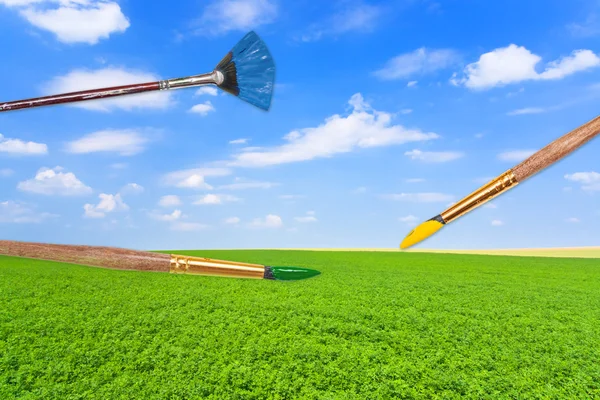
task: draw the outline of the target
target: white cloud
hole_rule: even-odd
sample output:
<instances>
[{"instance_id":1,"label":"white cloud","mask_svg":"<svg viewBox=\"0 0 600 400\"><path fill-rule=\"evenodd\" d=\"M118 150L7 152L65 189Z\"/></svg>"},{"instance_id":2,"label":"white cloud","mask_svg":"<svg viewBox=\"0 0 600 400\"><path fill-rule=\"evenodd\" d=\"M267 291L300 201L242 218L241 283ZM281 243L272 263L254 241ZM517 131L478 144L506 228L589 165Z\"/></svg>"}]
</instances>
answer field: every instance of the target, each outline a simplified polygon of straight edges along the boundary
<instances>
[{"instance_id":1,"label":"white cloud","mask_svg":"<svg viewBox=\"0 0 600 400\"><path fill-rule=\"evenodd\" d=\"M112 33L123 33L130 27L130 23L117 2L106 0L0 0L0 4L17 8L21 16L34 26L40 29L53 33L59 41L70 44L77 43L97 44L101 39L108 39Z\"/></svg>"},{"instance_id":2,"label":"white cloud","mask_svg":"<svg viewBox=\"0 0 600 400\"><path fill-rule=\"evenodd\" d=\"M402 54L395 57L390 60L380 69L374 72L375 77L385 80L392 80L405 79L415 75L421 75L430 74L450 67L458 62L459 58L458 54L454 50L448 49L429 49L422 47L411 52ZM416 85L417 81L410 81L406 86L411 87Z\"/></svg>"},{"instance_id":3,"label":"white cloud","mask_svg":"<svg viewBox=\"0 0 600 400\"><path fill-rule=\"evenodd\" d=\"M40 168L33 179L20 182L17 187L19 190L46 195L54 195L69 196L86 195L92 193L92 189L79 180L72 172L63 172L63 168L58 166L52 169L48 168Z\"/></svg>"},{"instance_id":4,"label":"white cloud","mask_svg":"<svg viewBox=\"0 0 600 400\"><path fill-rule=\"evenodd\" d=\"M453 161L460 158L464 156L464 154L459 152L424 152L416 149L414 150L405 152L404 154L414 160L419 160L424 162L435 163L441 163L446 162Z\"/></svg>"},{"instance_id":5,"label":"white cloud","mask_svg":"<svg viewBox=\"0 0 600 400\"><path fill-rule=\"evenodd\" d=\"M229 141L229 144L245 144L247 143L249 139L245 138L239 138L241 139L237 139Z\"/></svg>"},{"instance_id":6,"label":"white cloud","mask_svg":"<svg viewBox=\"0 0 600 400\"><path fill-rule=\"evenodd\" d=\"M572 35L578 37L591 37L596 36L600 34L600 25L598 22L598 17L596 13L592 12L587 14L585 21L577 23L571 23L566 26L567 30L569 30Z\"/></svg>"},{"instance_id":7,"label":"white cloud","mask_svg":"<svg viewBox=\"0 0 600 400\"><path fill-rule=\"evenodd\" d=\"M554 80L561 79L569 75L595 67L600 66L600 58L590 50L574 50L570 56L566 56L546 64L545 70L541 72L536 72L536 66L541 62L541 57L532 53L524 47L511 44L506 47L493 50L480 56L479 60L466 66L463 72L465 76L459 79L456 73L450 81L456 85L462 85L471 89L484 89L527 81L538 80Z\"/></svg>"},{"instance_id":8,"label":"white cloud","mask_svg":"<svg viewBox=\"0 0 600 400\"><path fill-rule=\"evenodd\" d=\"M283 222L281 217L277 215L270 214L263 218L258 218L254 219L250 225L251 227L260 228L279 228L283 226Z\"/></svg>"},{"instance_id":9,"label":"white cloud","mask_svg":"<svg viewBox=\"0 0 600 400\"><path fill-rule=\"evenodd\" d=\"M160 214L155 212L151 213L150 212L150 217L157 220L162 221L175 221L180 219L183 215L181 210L177 209L170 214Z\"/></svg>"},{"instance_id":10,"label":"white cloud","mask_svg":"<svg viewBox=\"0 0 600 400\"><path fill-rule=\"evenodd\" d=\"M318 23L311 25L304 34L300 35L299 40L306 42L311 42L319 40L325 37L334 37L351 32L368 33L376 29L377 23L383 12L383 8L373 5L358 3L339 11L328 18Z\"/></svg>"},{"instance_id":11,"label":"white cloud","mask_svg":"<svg viewBox=\"0 0 600 400\"><path fill-rule=\"evenodd\" d=\"M227 224L234 225L240 223L240 218L236 217L229 217L224 220L224 223Z\"/></svg>"},{"instance_id":12,"label":"white cloud","mask_svg":"<svg viewBox=\"0 0 600 400\"><path fill-rule=\"evenodd\" d=\"M192 204L197 205L213 205L222 204L228 202L237 202L242 200L234 196L221 194L207 194L202 196Z\"/></svg>"},{"instance_id":13,"label":"white cloud","mask_svg":"<svg viewBox=\"0 0 600 400\"><path fill-rule=\"evenodd\" d=\"M6 201L0 202L0 223L40 223L51 218L57 217L57 215L43 212L41 213L36 212L34 208L24 203L12 201Z\"/></svg>"},{"instance_id":14,"label":"white cloud","mask_svg":"<svg viewBox=\"0 0 600 400\"><path fill-rule=\"evenodd\" d=\"M158 203L160 206L165 207L169 207L178 206L182 204L181 200L180 200L179 196L175 195L166 195L161 197Z\"/></svg>"},{"instance_id":15,"label":"white cloud","mask_svg":"<svg viewBox=\"0 0 600 400\"><path fill-rule=\"evenodd\" d=\"M76 69L63 76L55 77L43 87L44 94L51 95L55 94L123 85L159 81L161 78L151 73L111 66L106 68L96 70ZM111 98L88 100L68 105L89 110L107 112L117 109L129 111L136 109L165 109L172 105L173 91L155 91L133 95L119 96Z\"/></svg>"},{"instance_id":16,"label":"white cloud","mask_svg":"<svg viewBox=\"0 0 600 400\"><path fill-rule=\"evenodd\" d=\"M498 154L497 158L502 161L511 162L519 162L523 161L529 157L537 151L535 150L515 150L511 151L505 152Z\"/></svg>"},{"instance_id":17,"label":"white cloud","mask_svg":"<svg viewBox=\"0 0 600 400\"><path fill-rule=\"evenodd\" d=\"M425 181L425 179L419 178L411 178L404 180L408 183L420 183Z\"/></svg>"},{"instance_id":18,"label":"white cloud","mask_svg":"<svg viewBox=\"0 0 600 400\"><path fill-rule=\"evenodd\" d=\"M491 223L492 226L500 226L504 225L504 222L500 220L492 220Z\"/></svg>"},{"instance_id":19,"label":"white cloud","mask_svg":"<svg viewBox=\"0 0 600 400\"><path fill-rule=\"evenodd\" d=\"M514 110L507 113L507 115L511 116L520 115L536 114L543 113L550 111L548 109L539 107L526 107L528 108L523 108Z\"/></svg>"},{"instance_id":20,"label":"white cloud","mask_svg":"<svg viewBox=\"0 0 600 400\"><path fill-rule=\"evenodd\" d=\"M412 113L414 111L411 109L403 109L399 112L404 115Z\"/></svg>"},{"instance_id":21,"label":"white cloud","mask_svg":"<svg viewBox=\"0 0 600 400\"><path fill-rule=\"evenodd\" d=\"M565 174L565 179L582 184L581 188L585 191L600 191L600 173L592 171L588 172L578 172L571 174Z\"/></svg>"},{"instance_id":22,"label":"white cloud","mask_svg":"<svg viewBox=\"0 0 600 400\"><path fill-rule=\"evenodd\" d=\"M209 95L210 96L217 96L218 94L218 90L216 87L212 86L202 86L196 90L194 95L197 96Z\"/></svg>"},{"instance_id":23,"label":"white cloud","mask_svg":"<svg viewBox=\"0 0 600 400\"><path fill-rule=\"evenodd\" d=\"M216 189L223 190L235 190L256 189L268 189L279 185L278 183L259 181L255 181L247 180L239 178L236 178L234 183L229 184L220 186Z\"/></svg>"},{"instance_id":24,"label":"white cloud","mask_svg":"<svg viewBox=\"0 0 600 400\"><path fill-rule=\"evenodd\" d=\"M382 197L385 199L397 201L417 202L420 203L449 202L453 200L454 196L446 194L433 192L424 192L422 193L406 193L383 195Z\"/></svg>"},{"instance_id":25,"label":"white cloud","mask_svg":"<svg viewBox=\"0 0 600 400\"><path fill-rule=\"evenodd\" d=\"M198 168L194 169L189 169L172 172L163 176L162 180L167 185L181 188L202 189L210 190L214 188L205 182L205 177L225 176L231 174L230 169L220 168Z\"/></svg>"},{"instance_id":26,"label":"white cloud","mask_svg":"<svg viewBox=\"0 0 600 400\"><path fill-rule=\"evenodd\" d=\"M215 0L206 6L200 19L198 33L214 35L221 35L233 31L240 31L245 32L256 28L262 25L270 24L276 19L278 12L278 8L274 0Z\"/></svg>"},{"instance_id":27,"label":"white cloud","mask_svg":"<svg viewBox=\"0 0 600 400\"><path fill-rule=\"evenodd\" d=\"M143 193L145 189L140 185L136 183L130 183L126 185L119 192L125 195L126 194L139 194Z\"/></svg>"},{"instance_id":28,"label":"white cloud","mask_svg":"<svg viewBox=\"0 0 600 400\"><path fill-rule=\"evenodd\" d=\"M178 221L173 223L172 223L170 227L170 230L177 231L197 231L206 229L210 227L209 225L199 223L187 222Z\"/></svg>"},{"instance_id":29,"label":"white cloud","mask_svg":"<svg viewBox=\"0 0 600 400\"><path fill-rule=\"evenodd\" d=\"M6 138L0 133L0 152L12 154L23 155L43 155L48 153L47 145L45 144L33 142L31 141L25 142L19 139L12 139Z\"/></svg>"},{"instance_id":30,"label":"white cloud","mask_svg":"<svg viewBox=\"0 0 600 400\"><path fill-rule=\"evenodd\" d=\"M492 203L487 203L483 205L483 208L493 209L497 209L497 205Z\"/></svg>"},{"instance_id":31,"label":"white cloud","mask_svg":"<svg viewBox=\"0 0 600 400\"><path fill-rule=\"evenodd\" d=\"M212 112L216 112L214 107L210 101L206 101L206 102L199 104L194 105L189 111L192 113L194 113L198 114L202 116L207 116L207 115Z\"/></svg>"},{"instance_id":32,"label":"white cloud","mask_svg":"<svg viewBox=\"0 0 600 400\"><path fill-rule=\"evenodd\" d=\"M401 217L398 219L399 221L407 224L413 226L411 225L415 225L418 220L418 219L416 216L412 215L408 215L404 217Z\"/></svg>"},{"instance_id":33,"label":"white cloud","mask_svg":"<svg viewBox=\"0 0 600 400\"><path fill-rule=\"evenodd\" d=\"M84 216L88 218L104 218L107 213L115 212L120 211L125 211L129 209L129 208L123 201L119 193L115 195L103 193L99 195L100 200L97 205L90 204L86 204L83 206L84 210Z\"/></svg>"},{"instance_id":34,"label":"white cloud","mask_svg":"<svg viewBox=\"0 0 600 400\"><path fill-rule=\"evenodd\" d=\"M357 92L348 102L353 110L346 118L336 114L328 118L319 127L296 130L294 136L287 135L287 143L282 145L255 151L247 151L236 154L228 165L242 167L260 167L311 160L317 158L328 158L337 154L346 153L362 148L380 147L434 139L439 137L434 133L427 133L414 129L407 129L402 126L391 124L392 115L388 113L374 110L364 100L361 94Z\"/></svg>"},{"instance_id":35,"label":"white cloud","mask_svg":"<svg viewBox=\"0 0 600 400\"><path fill-rule=\"evenodd\" d=\"M296 222L307 223L317 222L318 220L315 216L315 212L313 211L308 211L305 216L297 217L295 217Z\"/></svg>"},{"instance_id":36,"label":"white cloud","mask_svg":"<svg viewBox=\"0 0 600 400\"><path fill-rule=\"evenodd\" d=\"M418 83L418 81L410 81L407 83L407 87L416 87Z\"/></svg>"},{"instance_id":37,"label":"white cloud","mask_svg":"<svg viewBox=\"0 0 600 400\"><path fill-rule=\"evenodd\" d=\"M124 169L128 167L128 164L126 163L114 163L110 165L110 168L115 169Z\"/></svg>"},{"instance_id":38,"label":"white cloud","mask_svg":"<svg viewBox=\"0 0 600 400\"><path fill-rule=\"evenodd\" d=\"M579 223L580 221L580 219L575 217L570 217L572 218L567 218L565 221L569 223Z\"/></svg>"},{"instance_id":39,"label":"white cloud","mask_svg":"<svg viewBox=\"0 0 600 400\"><path fill-rule=\"evenodd\" d=\"M79 139L67 143L65 150L70 153L79 154L85 154L97 152L110 152L117 153L123 156L132 156L145 150L144 146L149 140L137 130L133 129L126 129L124 130L104 130L88 134Z\"/></svg>"},{"instance_id":40,"label":"white cloud","mask_svg":"<svg viewBox=\"0 0 600 400\"><path fill-rule=\"evenodd\" d=\"M13 170L8 168L3 168L5 169L0 169L0 177L6 177L10 176L14 174L14 172Z\"/></svg>"}]
</instances>

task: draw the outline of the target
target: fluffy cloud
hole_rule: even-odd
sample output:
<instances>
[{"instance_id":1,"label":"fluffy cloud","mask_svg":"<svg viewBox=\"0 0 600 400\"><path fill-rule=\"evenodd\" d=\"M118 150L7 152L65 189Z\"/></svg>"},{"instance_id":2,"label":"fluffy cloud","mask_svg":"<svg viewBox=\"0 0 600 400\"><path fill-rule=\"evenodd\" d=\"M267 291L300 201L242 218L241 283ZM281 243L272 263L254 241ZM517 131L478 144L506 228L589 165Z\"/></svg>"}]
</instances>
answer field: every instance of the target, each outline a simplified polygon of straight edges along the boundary
<instances>
[{"instance_id":1,"label":"fluffy cloud","mask_svg":"<svg viewBox=\"0 0 600 400\"><path fill-rule=\"evenodd\" d=\"M151 213L150 212L150 217L157 220L162 221L174 221L178 220L183 217L182 211L178 209L176 209L170 214L160 214L155 212Z\"/></svg>"},{"instance_id":2,"label":"fluffy cloud","mask_svg":"<svg viewBox=\"0 0 600 400\"><path fill-rule=\"evenodd\" d=\"M420 48L408 53L401 54L389 60L381 69L374 72L375 77L385 80L392 80L405 79L415 75L421 75L430 74L451 67L459 61L459 56L454 50L448 49L434 49ZM406 86L411 87L416 85L418 81L410 81Z\"/></svg>"},{"instance_id":3,"label":"fluffy cloud","mask_svg":"<svg viewBox=\"0 0 600 400\"><path fill-rule=\"evenodd\" d=\"M281 216L270 214L263 218L256 218L251 222L250 227L259 228L279 228L283 226L283 222Z\"/></svg>"},{"instance_id":4,"label":"fluffy cloud","mask_svg":"<svg viewBox=\"0 0 600 400\"><path fill-rule=\"evenodd\" d=\"M400 217L398 220L403 223L404 223L410 226L415 226L419 220L416 216L412 215L406 215L408 216Z\"/></svg>"},{"instance_id":5,"label":"fluffy cloud","mask_svg":"<svg viewBox=\"0 0 600 400\"><path fill-rule=\"evenodd\" d=\"M12 201L4 201L0 203L0 223L40 223L48 219L56 217L56 215L44 212L40 213L36 211L33 207L24 203Z\"/></svg>"},{"instance_id":6,"label":"fluffy cloud","mask_svg":"<svg viewBox=\"0 0 600 400\"><path fill-rule=\"evenodd\" d=\"M210 101L206 101L206 102L199 104L193 106L189 111L192 113L198 114L202 116L206 116L210 113L215 111L214 107Z\"/></svg>"},{"instance_id":7,"label":"fluffy cloud","mask_svg":"<svg viewBox=\"0 0 600 400\"><path fill-rule=\"evenodd\" d=\"M160 206L165 207L169 207L178 206L182 204L181 200L180 199L177 195L166 195L161 197L158 203Z\"/></svg>"},{"instance_id":8,"label":"fluffy cloud","mask_svg":"<svg viewBox=\"0 0 600 400\"><path fill-rule=\"evenodd\" d=\"M47 145L45 144L33 142L31 141L25 142L19 139L12 139L6 138L0 133L0 153L6 153L18 155L43 155L48 153Z\"/></svg>"},{"instance_id":9,"label":"fluffy cloud","mask_svg":"<svg viewBox=\"0 0 600 400\"><path fill-rule=\"evenodd\" d=\"M140 185L135 183L130 183L126 185L120 190L120 193L124 195L129 194L139 194L143 193L145 189Z\"/></svg>"},{"instance_id":10,"label":"fluffy cloud","mask_svg":"<svg viewBox=\"0 0 600 400\"><path fill-rule=\"evenodd\" d=\"M192 204L199 205L215 205L222 204L228 202L237 202L242 200L234 196L221 194L207 194L202 196Z\"/></svg>"},{"instance_id":11,"label":"fluffy cloud","mask_svg":"<svg viewBox=\"0 0 600 400\"><path fill-rule=\"evenodd\" d=\"M397 201L401 201L422 203L449 202L454 200L454 196L446 194L433 192L424 192L422 193L410 193L390 194L381 196L385 199Z\"/></svg>"},{"instance_id":12,"label":"fluffy cloud","mask_svg":"<svg viewBox=\"0 0 600 400\"><path fill-rule=\"evenodd\" d=\"M573 217L569 218L568 217L565 221L569 223L577 223L581 222L579 218Z\"/></svg>"},{"instance_id":13,"label":"fluffy cloud","mask_svg":"<svg viewBox=\"0 0 600 400\"><path fill-rule=\"evenodd\" d=\"M218 90L216 87L212 86L203 86L196 90L194 95L197 96L209 95L210 96L217 96L218 94Z\"/></svg>"},{"instance_id":14,"label":"fluffy cloud","mask_svg":"<svg viewBox=\"0 0 600 400\"><path fill-rule=\"evenodd\" d=\"M302 223L306 223L317 222L318 220L315 216L315 212L313 211L308 211L305 216L297 217L296 216L295 220Z\"/></svg>"},{"instance_id":15,"label":"fluffy cloud","mask_svg":"<svg viewBox=\"0 0 600 400\"><path fill-rule=\"evenodd\" d=\"M236 178L232 184L223 185L218 187L219 190L234 190L257 189L268 189L279 185L277 183L260 181L255 181L247 180L240 178Z\"/></svg>"},{"instance_id":16,"label":"fluffy cloud","mask_svg":"<svg viewBox=\"0 0 600 400\"><path fill-rule=\"evenodd\" d=\"M463 157L465 154L458 152L424 152L416 149L411 151L405 152L404 154L414 160L419 160L424 162L433 163L440 163L452 161Z\"/></svg>"},{"instance_id":17,"label":"fluffy cloud","mask_svg":"<svg viewBox=\"0 0 600 400\"><path fill-rule=\"evenodd\" d=\"M198 22L199 26L198 33L213 35L221 35L233 31L238 31L245 32L256 28L262 25L270 24L276 19L278 12L278 8L274 0L215 0L206 6L203 13Z\"/></svg>"},{"instance_id":18,"label":"fluffy cloud","mask_svg":"<svg viewBox=\"0 0 600 400\"><path fill-rule=\"evenodd\" d=\"M92 189L79 180L73 173L64 171L62 167L58 166L52 169L48 168L41 168L37 173L33 179L20 182L17 187L20 190L38 194L49 195L72 196L91 194Z\"/></svg>"},{"instance_id":19,"label":"fluffy cloud","mask_svg":"<svg viewBox=\"0 0 600 400\"><path fill-rule=\"evenodd\" d=\"M124 85L157 81L161 78L153 74L146 72L115 67L108 67L96 70L76 69L63 76L56 77L42 87L46 95ZM172 91L156 91L130 96L120 96L109 98L83 101L70 104L68 105L89 110L107 112L117 109L128 111L136 109L165 109L172 105Z\"/></svg>"},{"instance_id":20,"label":"fluffy cloud","mask_svg":"<svg viewBox=\"0 0 600 400\"><path fill-rule=\"evenodd\" d=\"M250 151L244 151L234 155L234 159L229 162L229 166L248 167L260 167L332 157L337 154L346 153L363 148L380 147L435 139L439 137L436 133L427 133L414 129L407 129L400 125L391 125L392 115L388 113L375 110L364 100L361 94L357 92L348 102L353 111L347 116L334 115L326 119L324 123L317 127L293 131L284 136L287 143L273 147Z\"/></svg>"},{"instance_id":21,"label":"fluffy cloud","mask_svg":"<svg viewBox=\"0 0 600 400\"><path fill-rule=\"evenodd\" d=\"M229 141L229 144L245 144L247 143L249 139L245 138L239 138L241 139L237 139Z\"/></svg>"},{"instance_id":22,"label":"fluffy cloud","mask_svg":"<svg viewBox=\"0 0 600 400\"><path fill-rule=\"evenodd\" d=\"M110 152L117 153L124 156L131 156L139 153L145 150L145 144L149 141L140 131L132 129L127 129L123 130L104 130L88 134L77 140L67 143L65 150L70 153L79 154L84 154L98 152Z\"/></svg>"},{"instance_id":23,"label":"fluffy cloud","mask_svg":"<svg viewBox=\"0 0 600 400\"><path fill-rule=\"evenodd\" d=\"M511 162L519 162L523 161L529 157L537 151L535 150L515 150L511 151L505 152L498 154L497 158L502 161Z\"/></svg>"},{"instance_id":24,"label":"fluffy cloud","mask_svg":"<svg viewBox=\"0 0 600 400\"><path fill-rule=\"evenodd\" d=\"M236 217L228 217L230 218L226 218L224 221L225 224L235 225L240 223L240 218Z\"/></svg>"},{"instance_id":25,"label":"fluffy cloud","mask_svg":"<svg viewBox=\"0 0 600 400\"><path fill-rule=\"evenodd\" d=\"M588 172L578 172L571 174L566 174L564 179L582 184L581 188L585 191L589 191L591 192L596 191L600 191L600 173L592 171Z\"/></svg>"},{"instance_id":26,"label":"fluffy cloud","mask_svg":"<svg viewBox=\"0 0 600 400\"><path fill-rule=\"evenodd\" d=\"M350 32L367 33L373 31L383 13L382 7L357 2L348 7L342 9L323 21L314 24L309 27L306 32L298 37L299 40L305 42L311 42L319 40L325 37L335 37Z\"/></svg>"},{"instance_id":27,"label":"fluffy cloud","mask_svg":"<svg viewBox=\"0 0 600 400\"><path fill-rule=\"evenodd\" d=\"M513 44L506 47L493 50L480 56L479 60L466 66L463 72L464 76L459 78L456 73L450 81L456 85L462 85L471 89L485 89L527 81L540 80L558 80L575 73L593 68L600 65L600 58L590 50L575 50L569 55L548 63L542 72L537 72L536 67L542 61L541 57L532 53L524 47Z\"/></svg>"},{"instance_id":28,"label":"fluffy cloud","mask_svg":"<svg viewBox=\"0 0 600 400\"><path fill-rule=\"evenodd\" d=\"M88 218L104 218L106 214L119 211L125 211L129 209L129 208L123 201L119 193L115 195L103 193L99 195L100 200L97 205L90 204L86 204L83 206L84 210L84 216Z\"/></svg>"},{"instance_id":29,"label":"fluffy cloud","mask_svg":"<svg viewBox=\"0 0 600 400\"><path fill-rule=\"evenodd\" d=\"M117 2L106 0L0 0L0 4L17 9L20 15L37 28L53 33L59 41L70 44L77 43L86 43L92 45L96 44L102 39L107 39L112 33L123 33L129 28L130 24Z\"/></svg>"},{"instance_id":30,"label":"fluffy cloud","mask_svg":"<svg viewBox=\"0 0 600 400\"><path fill-rule=\"evenodd\" d=\"M231 174L231 170L224 168L197 168L195 169L189 169L172 172L163 176L162 180L164 184L180 188L199 189L211 190L213 187L205 182L205 177L212 177L225 176Z\"/></svg>"},{"instance_id":31,"label":"fluffy cloud","mask_svg":"<svg viewBox=\"0 0 600 400\"><path fill-rule=\"evenodd\" d=\"M492 220L491 223L492 226L500 226L504 225L504 222L501 220Z\"/></svg>"}]
</instances>

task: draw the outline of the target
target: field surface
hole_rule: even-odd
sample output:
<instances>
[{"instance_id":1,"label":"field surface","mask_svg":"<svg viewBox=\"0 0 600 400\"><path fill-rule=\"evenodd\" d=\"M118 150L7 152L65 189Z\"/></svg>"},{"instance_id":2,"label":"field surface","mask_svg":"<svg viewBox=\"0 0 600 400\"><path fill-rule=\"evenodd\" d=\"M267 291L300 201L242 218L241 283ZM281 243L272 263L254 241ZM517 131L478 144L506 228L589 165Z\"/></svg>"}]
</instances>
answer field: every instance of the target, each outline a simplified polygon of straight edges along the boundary
<instances>
[{"instance_id":1,"label":"field surface","mask_svg":"<svg viewBox=\"0 0 600 400\"><path fill-rule=\"evenodd\" d=\"M600 399L600 261L593 259L522 257L386 252L259 251L189 251L180 253L272 265L294 265L319 269L323 275L304 281L282 282L111 270L0 256L0 399L462 399Z\"/></svg>"}]
</instances>

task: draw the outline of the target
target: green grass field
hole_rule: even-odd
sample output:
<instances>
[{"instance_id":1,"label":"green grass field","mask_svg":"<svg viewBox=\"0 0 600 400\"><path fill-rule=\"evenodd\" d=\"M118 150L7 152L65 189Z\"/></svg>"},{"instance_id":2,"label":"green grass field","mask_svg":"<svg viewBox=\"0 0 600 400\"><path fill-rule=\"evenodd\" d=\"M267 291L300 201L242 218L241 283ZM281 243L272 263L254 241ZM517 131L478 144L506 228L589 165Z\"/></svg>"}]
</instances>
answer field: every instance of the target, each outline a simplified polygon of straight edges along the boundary
<instances>
[{"instance_id":1,"label":"green grass field","mask_svg":"<svg viewBox=\"0 0 600 400\"><path fill-rule=\"evenodd\" d=\"M221 399L550 399L600 398L600 261L593 259L520 257L380 252L248 251L177 252L240 261L311 267L323 271L321 276L304 281L284 282L117 271L0 256L0 399Z\"/></svg>"}]
</instances>

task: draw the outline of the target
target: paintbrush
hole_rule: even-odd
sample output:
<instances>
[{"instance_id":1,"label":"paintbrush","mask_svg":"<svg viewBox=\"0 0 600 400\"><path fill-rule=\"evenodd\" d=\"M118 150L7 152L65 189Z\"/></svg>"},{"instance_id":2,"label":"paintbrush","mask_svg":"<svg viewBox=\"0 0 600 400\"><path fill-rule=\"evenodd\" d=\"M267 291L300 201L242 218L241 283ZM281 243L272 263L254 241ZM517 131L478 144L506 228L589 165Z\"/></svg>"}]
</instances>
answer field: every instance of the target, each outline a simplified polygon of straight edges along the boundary
<instances>
[{"instance_id":1,"label":"paintbrush","mask_svg":"<svg viewBox=\"0 0 600 400\"><path fill-rule=\"evenodd\" d=\"M600 133L600 116L599 116L556 140L540 150L513 168L505 172L447 209L442 213L419 225L406 236L400 245L402 249L408 248L432 235L444 226L519 184L523 181L570 154L589 141Z\"/></svg>"},{"instance_id":2,"label":"paintbrush","mask_svg":"<svg viewBox=\"0 0 600 400\"><path fill-rule=\"evenodd\" d=\"M196 275L289 281L305 279L319 275L319 271L307 268L263 265L173 254L167 254L108 247L77 245L64 245L0 240L0 255L12 256L69 263L89 266L123 270L149 271Z\"/></svg>"},{"instance_id":3,"label":"paintbrush","mask_svg":"<svg viewBox=\"0 0 600 400\"><path fill-rule=\"evenodd\" d=\"M270 108L275 76L275 67L273 59L266 45L256 33L252 31L244 36L225 56L217 65L212 72L188 77L96 89L74 92L0 103L0 112L35 107L92 100L147 92L200 86L205 85L215 85L221 89L257 107L266 111Z\"/></svg>"}]
</instances>

